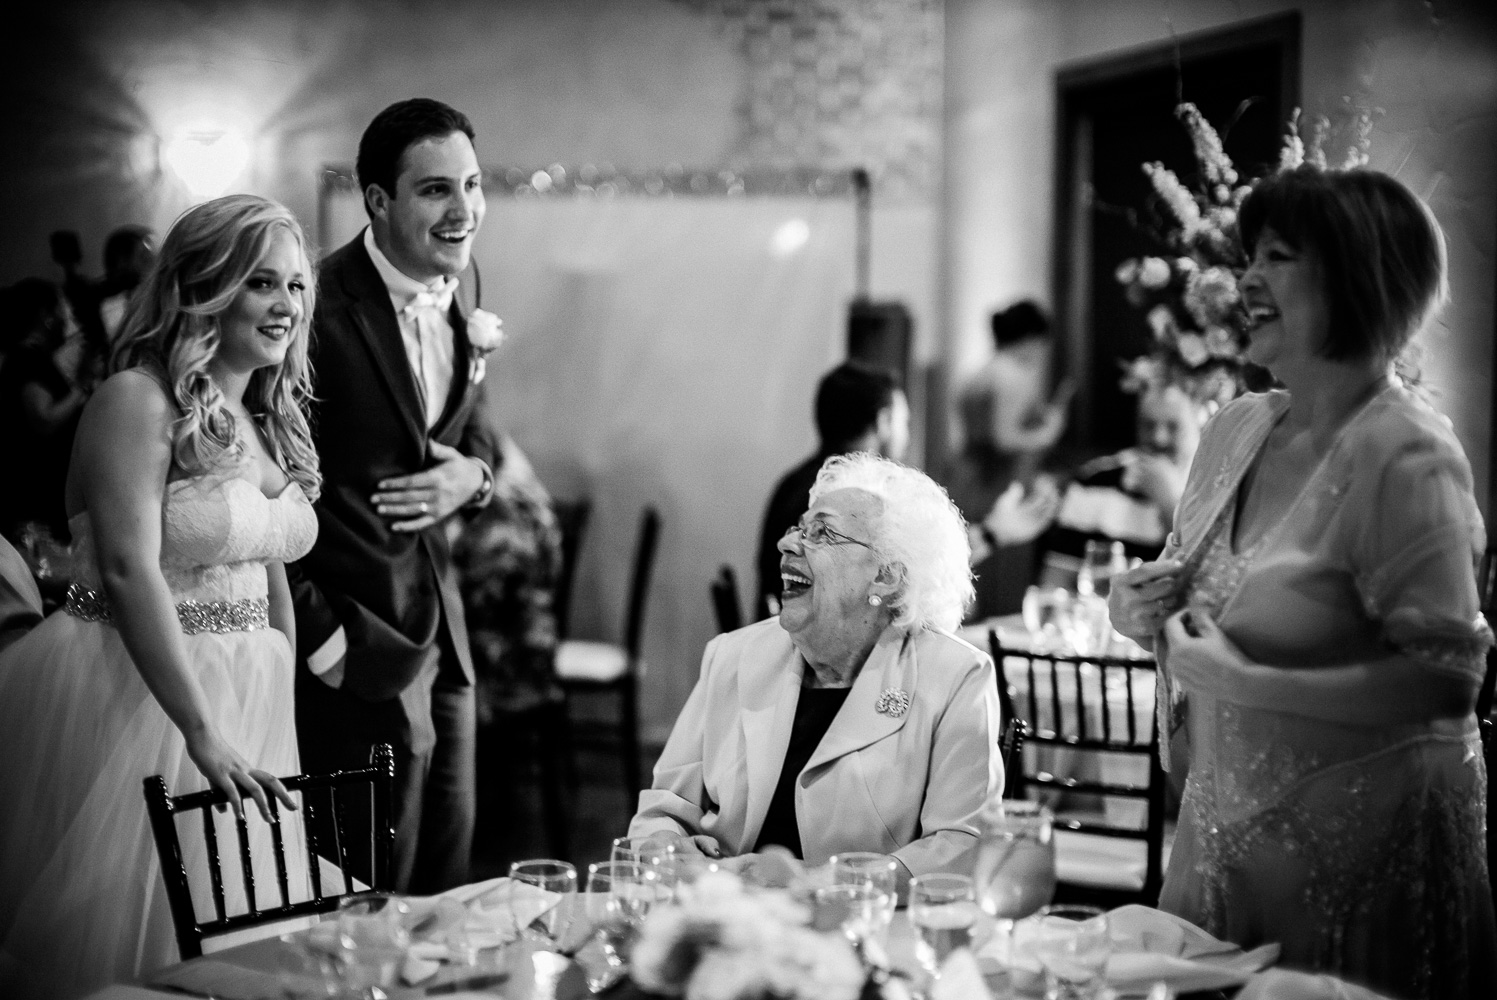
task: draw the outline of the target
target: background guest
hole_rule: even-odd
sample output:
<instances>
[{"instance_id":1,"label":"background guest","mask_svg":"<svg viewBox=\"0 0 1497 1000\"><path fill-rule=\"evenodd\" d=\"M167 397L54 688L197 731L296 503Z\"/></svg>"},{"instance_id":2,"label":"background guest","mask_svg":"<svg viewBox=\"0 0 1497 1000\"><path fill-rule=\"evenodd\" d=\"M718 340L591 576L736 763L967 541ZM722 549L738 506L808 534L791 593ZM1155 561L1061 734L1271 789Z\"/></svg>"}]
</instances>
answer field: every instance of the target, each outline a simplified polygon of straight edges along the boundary
<instances>
[{"instance_id":1,"label":"background guest","mask_svg":"<svg viewBox=\"0 0 1497 1000\"><path fill-rule=\"evenodd\" d=\"M1136 447L1083 464L1063 491L1056 519L1040 539L1042 585L1073 586L1087 540L1122 541L1129 558L1152 560L1159 555L1169 531L1208 413L1207 403L1194 399L1184 387L1164 381L1145 387L1138 399Z\"/></svg>"},{"instance_id":2,"label":"background guest","mask_svg":"<svg viewBox=\"0 0 1497 1000\"><path fill-rule=\"evenodd\" d=\"M128 225L114 230L105 241L103 252L105 274L98 288L99 302L98 311L104 339L111 344L115 341L121 329L130 298L151 268L155 258L154 235L146 226Z\"/></svg>"},{"instance_id":3,"label":"background guest","mask_svg":"<svg viewBox=\"0 0 1497 1000\"><path fill-rule=\"evenodd\" d=\"M778 542L808 509L811 489L826 458L863 450L901 461L909 442L909 409L906 397L893 375L883 370L848 361L829 371L819 383L813 411L819 439L818 450L779 481L772 494L764 516L757 557L760 617L778 613L782 589Z\"/></svg>"},{"instance_id":4,"label":"background guest","mask_svg":"<svg viewBox=\"0 0 1497 1000\"><path fill-rule=\"evenodd\" d=\"M630 827L631 836L672 835L687 838L682 847L715 856L744 856L777 844L810 863L821 863L837 852L861 850L892 854L907 875L962 869L976 840L979 808L1003 783L997 743L1000 720L994 669L990 658L952 636L970 592L969 550L961 518L940 487L922 473L864 452L828 459L812 488L810 510L779 542L785 589L780 617L720 636L707 645L698 682L678 719Z\"/></svg>"},{"instance_id":5,"label":"background guest","mask_svg":"<svg viewBox=\"0 0 1497 1000\"><path fill-rule=\"evenodd\" d=\"M1397 180L1362 168L1337 174L1306 166L1261 181L1243 203L1238 223L1251 263L1238 286L1250 319L1248 359L1271 370L1286 389L1235 400L1206 427L1164 556L1113 581L1113 624L1139 642L1155 645L1169 695L1160 701L1168 767L1186 772L1180 822L1160 906L1244 947L1276 940L1286 967L1329 972L1399 997L1492 996L1497 990L1497 940L1485 853L1486 783L1473 707L1493 634L1481 615L1473 569L1485 537L1466 458L1447 421L1395 375L1395 363L1444 292L1444 240L1427 208Z\"/></svg>"},{"instance_id":6,"label":"background guest","mask_svg":"<svg viewBox=\"0 0 1497 1000\"><path fill-rule=\"evenodd\" d=\"M64 488L78 419L93 385L79 375L82 336L59 286L42 279L27 279L6 290L0 308L8 348L0 372L0 427L7 429L0 437L0 463L14 478L0 493L0 531L17 544L27 524L51 538L64 543L70 538L64 504Z\"/></svg>"}]
</instances>

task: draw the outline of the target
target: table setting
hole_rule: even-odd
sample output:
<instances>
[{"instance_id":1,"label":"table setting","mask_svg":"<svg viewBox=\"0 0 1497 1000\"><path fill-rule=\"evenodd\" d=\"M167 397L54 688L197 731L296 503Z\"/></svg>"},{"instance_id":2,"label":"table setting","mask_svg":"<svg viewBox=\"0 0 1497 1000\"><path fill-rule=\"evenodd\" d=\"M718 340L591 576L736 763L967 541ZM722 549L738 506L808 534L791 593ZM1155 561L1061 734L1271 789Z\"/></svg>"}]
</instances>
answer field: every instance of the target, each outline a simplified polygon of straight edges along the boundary
<instances>
[{"instance_id":1,"label":"table setting","mask_svg":"<svg viewBox=\"0 0 1497 1000\"><path fill-rule=\"evenodd\" d=\"M1154 998L1240 987L1277 958L1276 944L1245 951L1164 912L1138 905L1111 910L1049 904L1055 887L1053 836L1049 811L1032 803L995 800L984 810L984 835L974 873L927 873L901 884L898 862L886 855L855 851L809 867L786 855L758 863L709 860L670 840L616 841L611 858L578 872L569 863L547 859L517 862L506 877L475 883L430 898L372 892L353 895L315 925L230 948L164 969L139 986L113 986L91 1000L141 1000L188 996L232 1000L410 1000L427 997L574 1000L595 995L621 1000L957 1000Z\"/></svg>"}]
</instances>

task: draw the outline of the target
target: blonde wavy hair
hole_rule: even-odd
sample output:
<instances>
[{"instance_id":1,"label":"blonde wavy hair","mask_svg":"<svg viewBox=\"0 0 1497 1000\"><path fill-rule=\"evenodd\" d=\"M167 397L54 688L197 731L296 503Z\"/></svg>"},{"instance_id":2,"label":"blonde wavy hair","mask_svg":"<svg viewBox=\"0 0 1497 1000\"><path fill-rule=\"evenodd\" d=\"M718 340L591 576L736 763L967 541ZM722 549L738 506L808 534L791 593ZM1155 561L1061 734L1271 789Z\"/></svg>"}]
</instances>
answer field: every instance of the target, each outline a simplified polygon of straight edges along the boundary
<instances>
[{"instance_id":1,"label":"blonde wavy hair","mask_svg":"<svg viewBox=\"0 0 1497 1000\"><path fill-rule=\"evenodd\" d=\"M243 395L246 408L256 418L271 456L312 500L320 493L321 475L305 412L312 393L308 341L316 291L311 252L299 223L289 210L272 200L236 193L191 208L177 219L164 239L156 264L135 295L110 359L110 372L143 367L163 380L179 414L172 428L174 461L189 474L199 475L240 462L244 456L236 419L207 369L221 342L221 319L267 253L276 232L290 232L302 252L307 272L301 312L283 363L254 371Z\"/></svg>"},{"instance_id":2,"label":"blonde wavy hair","mask_svg":"<svg viewBox=\"0 0 1497 1000\"><path fill-rule=\"evenodd\" d=\"M829 458L823 465L809 494L812 505L823 495L841 489L860 489L883 501L873 523L871 545L880 558L903 571L899 591L893 602L894 626L908 630L935 628L950 631L959 627L965 608L974 596L973 577L970 567L970 550L965 521L943 488L922 472L864 451Z\"/></svg>"}]
</instances>

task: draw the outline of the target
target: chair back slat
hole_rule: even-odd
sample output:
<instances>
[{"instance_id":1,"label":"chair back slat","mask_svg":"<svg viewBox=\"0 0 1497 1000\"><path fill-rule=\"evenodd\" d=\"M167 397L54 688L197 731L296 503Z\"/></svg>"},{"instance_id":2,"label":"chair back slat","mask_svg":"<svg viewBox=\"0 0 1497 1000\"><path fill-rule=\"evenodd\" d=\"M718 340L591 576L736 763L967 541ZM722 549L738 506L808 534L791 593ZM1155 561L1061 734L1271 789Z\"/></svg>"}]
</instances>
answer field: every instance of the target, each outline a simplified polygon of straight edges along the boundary
<instances>
[{"instance_id":1,"label":"chair back slat","mask_svg":"<svg viewBox=\"0 0 1497 1000\"><path fill-rule=\"evenodd\" d=\"M222 873L217 841L216 826L211 809L204 809L201 814L209 866L213 901L218 921L225 920L226 912Z\"/></svg>"},{"instance_id":2,"label":"chair back slat","mask_svg":"<svg viewBox=\"0 0 1497 1000\"><path fill-rule=\"evenodd\" d=\"M272 846L276 868L276 881L281 907L291 904L285 852L283 830L281 824L277 798L268 795L268 802L272 820L271 825Z\"/></svg>"},{"instance_id":3,"label":"chair back slat","mask_svg":"<svg viewBox=\"0 0 1497 1000\"><path fill-rule=\"evenodd\" d=\"M304 836L312 898L291 903L285 840L277 803L271 799L269 828L281 905L261 906L256 894L252 843L247 819L237 816L235 824L244 883L246 912L228 914L213 808L229 802L224 793L213 789L172 797L162 776L154 775L144 779L143 790L182 959L201 956L203 938L291 918L328 912L356 889L347 862L347 827L340 807L334 806L336 856L343 869L345 893L329 896L322 891L319 838L316 833L317 808L308 789L326 789L341 803L339 792L366 786L371 789L373 808L371 832L374 855L371 888L389 890L394 836L392 805L393 751L387 743L374 747L370 767L327 774L285 777L282 783L292 794L301 793ZM200 811L215 918L199 922L193 900L176 821L178 814Z\"/></svg>"},{"instance_id":4,"label":"chair back slat","mask_svg":"<svg viewBox=\"0 0 1497 1000\"><path fill-rule=\"evenodd\" d=\"M561 556L555 585L552 607L559 639L568 636L569 607L580 553L591 511L591 502L584 498L572 502L558 501L554 502L554 510L561 539Z\"/></svg>"},{"instance_id":5,"label":"chair back slat","mask_svg":"<svg viewBox=\"0 0 1497 1000\"><path fill-rule=\"evenodd\" d=\"M249 915L258 915L255 893L255 877L250 852L249 832L243 809L235 815L235 827L239 849L239 854Z\"/></svg>"},{"instance_id":6,"label":"chair back slat","mask_svg":"<svg viewBox=\"0 0 1497 1000\"><path fill-rule=\"evenodd\" d=\"M645 615L662 518L653 506L646 506L642 514L631 580L624 634L624 645L632 664L638 662Z\"/></svg>"},{"instance_id":7,"label":"chair back slat","mask_svg":"<svg viewBox=\"0 0 1497 1000\"><path fill-rule=\"evenodd\" d=\"M332 798L332 807L335 845L339 867L343 875L345 893L353 893L353 882L348 860L349 853L346 804L340 787L334 787L329 790Z\"/></svg>"}]
</instances>

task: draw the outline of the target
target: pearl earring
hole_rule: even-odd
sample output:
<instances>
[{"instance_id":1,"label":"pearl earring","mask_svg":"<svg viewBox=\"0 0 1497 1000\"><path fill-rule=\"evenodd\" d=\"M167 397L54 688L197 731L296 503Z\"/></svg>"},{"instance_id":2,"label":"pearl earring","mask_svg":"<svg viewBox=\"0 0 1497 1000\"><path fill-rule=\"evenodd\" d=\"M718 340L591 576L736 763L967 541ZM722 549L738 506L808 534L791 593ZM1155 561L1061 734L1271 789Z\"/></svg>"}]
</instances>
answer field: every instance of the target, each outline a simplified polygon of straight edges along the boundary
<instances>
[{"instance_id":1,"label":"pearl earring","mask_svg":"<svg viewBox=\"0 0 1497 1000\"><path fill-rule=\"evenodd\" d=\"M877 594L868 596L868 603L872 606L877 607L882 604L882 600Z\"/></svg>"}]
</instances>

